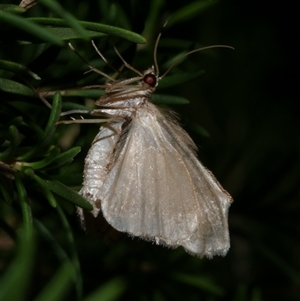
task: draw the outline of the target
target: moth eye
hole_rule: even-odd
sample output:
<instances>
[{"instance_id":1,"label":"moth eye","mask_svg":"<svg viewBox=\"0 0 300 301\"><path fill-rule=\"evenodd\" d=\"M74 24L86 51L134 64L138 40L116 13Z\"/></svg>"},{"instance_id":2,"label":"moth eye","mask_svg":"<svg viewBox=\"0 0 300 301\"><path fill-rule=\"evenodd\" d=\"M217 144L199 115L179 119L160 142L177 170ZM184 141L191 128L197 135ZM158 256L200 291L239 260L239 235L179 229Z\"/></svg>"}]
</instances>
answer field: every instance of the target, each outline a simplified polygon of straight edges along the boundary
<instances>
[{"instance_id":1,"label":"moth eye","mask_svg":"<svg viewBox=\"0 0 300 301\"><path fill-rule=\"evenodd\" d=\"M154 87L156 86L157 80L155 75L151 74L146 74L143 79L143 81L149 85L149 86Z\"/></svg>"}]
</instances>

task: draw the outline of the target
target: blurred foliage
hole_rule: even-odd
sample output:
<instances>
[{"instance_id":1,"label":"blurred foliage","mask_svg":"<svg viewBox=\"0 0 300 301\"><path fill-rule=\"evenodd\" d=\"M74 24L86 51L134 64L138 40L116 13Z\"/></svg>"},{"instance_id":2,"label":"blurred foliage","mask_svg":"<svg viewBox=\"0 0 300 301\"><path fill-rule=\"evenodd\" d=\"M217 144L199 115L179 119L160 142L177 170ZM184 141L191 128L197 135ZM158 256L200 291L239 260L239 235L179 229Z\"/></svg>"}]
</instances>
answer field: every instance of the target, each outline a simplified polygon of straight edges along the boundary
<instances>
[{"instance_id":1,"label":"blurred foliage","mask_svg":"<svg viewBox=\"0 0 300 301\"><path fill-rule=\"evenodd\" d=\"M0 296L2 301L92 300L208 300L258 301L263 300L298 300L300 283L300 226L299 219L300 131L298 102L296 89L299 85L298 69L293 67L297 60L296 49L285 48L297 27L290 7L285 23L280 21L287 12L283 6L265 9L237 1L196 1L174 2L170 0L128 1L70 1L21 1L2 1L0 7L0 93L1 97L0 118L0 218L0 261L1 283ZM75 212L75 205L90 210L90 205L76 193L81 184L84 158L100 125L57 125L61 111L93 108L93 101L104 92L96 89L80 90L82 86L102 84L104 79L99 74L87 72L88 66L73 53L67 45L68 40L88 63L101 71L111 74L111 70L99 57L90 43L91 38L110 63L118 69L122 64L111 46L116 46L126 60L140 71L152 65L155 40L168 18L168 24L164 29L158 49L158 61L162 75L178 56L198 47L217 44L232 45L236 50L212 49L191 55L175 66L158 88L153 98L156 103L171 105L182 116L182 122L201 149L199 156L234 198L229 217L232 246L227 256L211 260L194 258L179 249L171 250L125 236L114 242L99 236L98 228L82 230Z\"/></svg>"}]
</instances>

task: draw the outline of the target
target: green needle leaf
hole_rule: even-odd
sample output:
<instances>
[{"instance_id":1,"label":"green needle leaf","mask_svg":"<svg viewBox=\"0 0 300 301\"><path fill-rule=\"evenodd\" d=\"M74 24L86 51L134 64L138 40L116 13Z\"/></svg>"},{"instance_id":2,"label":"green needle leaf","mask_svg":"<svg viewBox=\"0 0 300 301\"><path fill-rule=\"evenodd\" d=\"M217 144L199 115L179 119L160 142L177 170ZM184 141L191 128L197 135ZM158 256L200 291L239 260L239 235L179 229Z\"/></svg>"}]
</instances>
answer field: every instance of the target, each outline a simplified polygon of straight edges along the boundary
<instances>
[{"instance_id":1,"label":"green needle leaf","mask_svg":"<svg viewBox=\"0 0 300 301\"><path fill-rule=\"evenodd\" d=\"M55 199L52 193L46 184L45 181L38 176L36 175L34 175L34 178L36 182L40 188L42 190L43 194L48 201L50 205L54 208L56 208L57 204Z\"/></svg>"},{"instance_id":2,"label":"green needle leaf","mask_svg":"<svg viewBox=\"0 0 300 301\"><path fill-rule=\"evenodd\" d=\"M25 230L24 236L25 234L28 238L32 236L33 231L32 222L32 217L31 210L28 199L27 193L18 173L17 173L15 177L15 181L18 193L18 198L21 206L23 218L24 232Z\"/></svg>"},{"instance_id":3,"label":"green needle leaf","mask_svg":"<svg viewBox=\"0 0 300 301\"><path fill-rule=\"evenodd\" d=\"M82 39L87 40L88 40L88 36L85 29L84 28L76 18L62 7L59 3L53 0L39 0L40 3L47 7L54 12L59 16L65 20L67 24L71 27L80 35Z\"/></svg>"},{"instance_id":4,"label":"green needle leaf","mask_svg":"<svg viewBox=\"0 0 300 301\"><path fill-rule=\"evenodd\" d=\"M92 98L98 98L105 94L105 91L100 89L70 89L68 90L64 90L62 93L63 96L67 96L70 97L75 96L79 97ZM87 109L86 106L85 109Z\"/></svg>"},{"instance_id":5,"label":"green needle leaf","mask_svg":"<svg viewBox=\"0 0 300 301\"><path fill-rule=\"evenodd\" d=\"M92 205L76 192L63 184L61 182L54 180L47 180L45 181L50 190L56 193L57 194L75 205L87 210L91 210L93 209Z\"/></svg>"},{"instance_id":6,"label":"green needle leaf","mask_svg":"<svg viewBox=\"0 0 300 301\"><path fill-rule=\"evenodd\" d=\"M125 290L127 285L126 285L125 281L121 278L114 278L98 288L98 289L89 296L83 300L86 301L100 301L98 300L105 301L111 301L118 300L119 298Z\"/></svg>"},{"instance_id":7,"label":"green needle leaf","mask_svg":"<svg viewBox=\"0 0 300 301\"><path fill-rule=\"evenodd\" d=\"M11 205L13 203L14 191L12 184L12 181L10 180L5 176L1 174L0 175L0 182L1 182L0 186L0 190L2 194L4 201L9 205Z\"/></svg>"},{"instance_id":8,"label":"green needle leaf","mask_svg":"<svg viewBox=\"0 0 300 301\"><path fill-rule=\"evenodd\" d=\"M62 103L62 99L61 95L59 91L57 91L54 96L53 99L52 107L50 116L46 127L44 133L44 138L42 139L49 139L49 136L53 137L52 136L53 132L54 133L56 127L56 123L59 119L61 110Z\"/></svg>"},{"instance_id":9,"label":"green needle leaf","mask_svg":"<svg viewBox=\"0 0 300 301\"><path fill-rule=\"evenodd\" d=\"M81 148L79 147L75 147L57 156L55 160L52 162L50 166L47 166L47 170L53 169L57 169L59 167L72 162L74 157L81 151Z\"/></svg>"},{"instance_id":10,"label":"green needle leaf","mask_svg":"<svg viewBox=\"0 0 300 301\"><path fill-rule=\"evenodd\" d=\"M0 69L4 69L5 70L10 71L16 74L27 74L34 78L34 79L39 80L41 79L38 75L34 73L25 66L22 65L14 62L2 60L0 60Z\"/></svg>"},{"instance_id":11,"label":"green needle leaf","mask_svg":"<svg viewBox=\"0 0 300 301\"><path fill-rule=\"evenodd\" d=\"M26 292L27 291L31 273L33 270L32 266L33 264L35 249L35 242L33 239L32 235L28 235L28 229L21 229L20 234L17 251L17 255L8 268L5 273L0 279L1 287L1 300L11 301L9 300L17 301L21 301L25 300Z\"/></svg>"},{"instance_id":12,"label":"green needle leaf","mask_svg":"<svg viewBox=\"0 0 300 301\"><path fill-rule=\"evenodd\" d=\"M47 31L43 28L30 21L29 18L26 19L22 17L17 16L8 12L2 11L1 10L0 17L0 21L5 22L11 25L12 26L17 28L34 36L37 37L43 41L59 46L63 46L64 42L56 36Z\"/></svg>"},{"instance_id":13,"label":"green needle leaf","mask_svg":"<svg viewBox=\"0 0 300 301\"><path fill-rule=\"evenodd\" d=\"M6 150L1 153L0 154L0 160L4 160L8 158L13 156L19 143L20 143L19 134L17 127L15 125L11 125L9 128L8 136L9 142L9 144Z\"/></svg>"},{"instance_id":14,"label":"green needle leaf","mask_svg":"<svg viewBox=\"0 0 300 301\"><path fill-rule=\"evenodd\" d=\"M146 42L145 38L136 33L117 27L109 25L83 21L79 21L79 22L84 28L88 30L97 31L108 34L120 37L128 40L135 43L141 44L145 44ZM59 27L66 27L68 23L64 20L56 18L28 18L28 19L36 24L48 26Z\"/></svg>"},{"instance_id":15,"label":"green needle leaf","mask_svg":"<svg viewBox=\"0 0 300 301\"><path fill-rule=\"evenodd\" d=\"M0 10L2 11L14 13L21 13L19 14L26 12L26 9L25 9L18 5L6 4L0 4Z\"/></svg>"},{"instance_id":16,"label":"green needle leaf","mask_svg":"<svg viewBox=\"0 0 300 301\"><path fill-rule=\"evenodd\" d=\"M54 147L50 154L47 154L46 158L40 161L27 163L28 162L22 163L20 165L28 167L30 167L35 170L37 170L43 168L48 165L55 160L58 155L59 155L60 151L61 150L57 147Z\"/></svg>"},{"instance_id":17,"label":"green needle leaf","mask_svg":"<svg viewBox=\"0 0 300 301\"><path fill-rule=\"evenodd\" d=\"M51 28L45 28L45 30L46 30L52 34L57 36L62 40L67 41L71 40L82 39L82 36L75 31L75 30L71 28L67 28L53 27ZM100 38L106 36L108 35L100 32L99 32L88 30L86 30L86 38L93 39Z\"/></svg>"},{"instance_id":18,"label":"green needle leaf","mask_svg":"<svg viewBox=\"0 0 300 301\"><path fill-rule=\"evenodd\" d=\"M0 92L1 90L8 93L26 96L30 97L34 97L36 96L34 91L26 86L17 82L13 81L9 79L0 78Z\"/></svg>"},{"instance_id":19,"label":"green needle leaf","mask_svg":"<svg viewBox=\"0 0 300 301\"><path fill-rule=\"evenodd\" d=\"M67 262L64 262L56 273L43 290L38 297L33 300L36 301L51 301L55 300L56 301L65 300L66 294L70 288L72 284L76 281L76 277L75 270L71 262L69 261L65 261Z\"/></svg>"},{"instance_id":20,"label":"green needle leaf","mask_svg":"<svg viewBox=\"0 0 300 301\"><path fill-rule=\"evenodd\" d=\"M41 149L45 148L50 141L56 129L56 123L59 119L61 110L62 102L61 94L57 91L54 95L53 99L52 108L50 114L50 116L40 143L34 148L29 151L25 154L16 158L20 161L24 161L28 160ZM31 165L34 163L26 164L26 165L31 167L36 166L35 168L41 168L45 166L54 160L55 158L53 153L51 158L48 159L52 161L47 161L47 157L42 164L37 162L39 164L37 165ZM57 152L56 156L60 153L58 152Z\"/></svg>"}]
</instances>

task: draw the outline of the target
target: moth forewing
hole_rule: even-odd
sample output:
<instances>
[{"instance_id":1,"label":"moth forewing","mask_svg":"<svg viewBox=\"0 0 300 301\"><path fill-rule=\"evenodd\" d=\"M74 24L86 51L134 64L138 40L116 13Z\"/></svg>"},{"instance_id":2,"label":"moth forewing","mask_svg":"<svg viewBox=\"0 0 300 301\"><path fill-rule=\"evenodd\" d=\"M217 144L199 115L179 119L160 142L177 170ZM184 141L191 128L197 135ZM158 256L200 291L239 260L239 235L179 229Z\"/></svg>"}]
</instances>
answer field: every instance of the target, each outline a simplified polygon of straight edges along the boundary
<instances>
[{"instance_id":1,"label":"moth forewing","mask_svg":"<svg viewBox=\"0 0 300 301\"><path fill-rule=\"evenodd\" d=\"M117 51L126 67L137 73L138 76L123 80L111 81L105 85L106 94L96 101L98 108L93 111L91 115L102 116L109 116L109 121L101 127L98 134L95 138L85 160L83 187L80 192L93 206L92 214L96 216L102 214L108 223L119 231L164 245L175 248L181 246L189 253L201 257L205 255L210 258L215 255L225 255L230 246L227 217L229 205L232 201L231 197L221 186L211 173L198 160L195 152L196 147L189 135L181 128L171 112L158 109L151 101L151 96L160 80L169 70L160 78L153 67L141 73L126 63ZM83 210L79 208L79 215L84 223Z\"/></svg>"}]
</instances>

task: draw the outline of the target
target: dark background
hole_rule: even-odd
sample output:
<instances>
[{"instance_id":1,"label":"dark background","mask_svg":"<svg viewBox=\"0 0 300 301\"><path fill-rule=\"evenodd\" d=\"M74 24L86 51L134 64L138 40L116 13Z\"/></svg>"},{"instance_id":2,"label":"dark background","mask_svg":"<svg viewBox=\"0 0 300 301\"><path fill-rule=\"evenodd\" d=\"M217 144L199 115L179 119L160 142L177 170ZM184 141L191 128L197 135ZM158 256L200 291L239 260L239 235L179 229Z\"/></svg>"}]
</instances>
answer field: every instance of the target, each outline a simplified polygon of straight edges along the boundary
<instances>
[{"instance_id":1,"label":"dark background","mask_svg":"<svg viewBox=\"0 0 300 301\"><path fill-rule=\"evenodd\" d=\"M178 2L166 1L65 1L60 2L64 8L80 20L123 26L125 15L133 31L144 35L148 42L142 50L136 51L136 45L115 38L116 45L128 62L140 70L148 68L152 63L153 44L166 19L170 22L164 29L157 55L162 74L166 68L166 62L179 53L199 47L220 44L233 46L236 50L222 49L212 49L193 54L172 70L170 74L206 70L201 77L168 89L158 90L159 94L179 95L191 101L188 105L173 105L173 109L181 115L184 128L190 133L199 148L199 157L202 163L210 169L235 200L229 211L229 223L231 238L231 248L225 258L202 259L194 258L180 249L171 250L124 236L114 243L98 236L97 230L90 229L84 233L73 210L65 212L75 240L74 251L79 257L84 298L98 289L107 293L96 300L270 300L299 300L300 290L299 198L300 152L299 100L298 51L296 44L299 37L296 9L287 3L269 4L263 2L221 1L194 15L190 13L179 22L172 24L172 15L193 1ZM88 68L66 47L55 52L37 72L42 78L42 87L72 86L86 80L83 72ZM79 145L83 149L69 168L61 170L59 179L67 185L80 188L84 157L98 129L97 125L85 125L80 126L66 126L57 130L56 142L64 149ZM62 263L54 249L55 243L51 243L43 236L41 228L37 227L38 235L35 260L28 269L33 271L29 283L29 289L22 300L33 300L52 279ZM61 227L58 213L48 206L41 196L32 206L34 219L46 226L64 249L70 248ZM16 59L20 63L30 63L33 55L25 46L15 46L13 54L2 49L1 54L8 60ZM14 261L15 244L11 242L7 248L2 247L3 258L1 268L3 278ZM89 62L97 64L98 58L89 42L76 41L76 49L86 57ZM111 40L103 39L99 46L112 63L118 64L111 46ZM53 16L47 8L38 5L27 12L27 16ZM74 300L80 284L69 283L66 294L61 300ZM22 219L16 203L11 210L3 210L15 219L16 230ZM35 99L39 111L46 115L48 109ZM109 299L110 293L119 291L119 297ZM82 99L76 97L75 102L84 103ZM152 8L156 3L157 7L149 17ZM117 10L112 9L112 3L116 3Z\"/></svg>"}]
</instances>

